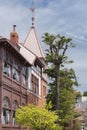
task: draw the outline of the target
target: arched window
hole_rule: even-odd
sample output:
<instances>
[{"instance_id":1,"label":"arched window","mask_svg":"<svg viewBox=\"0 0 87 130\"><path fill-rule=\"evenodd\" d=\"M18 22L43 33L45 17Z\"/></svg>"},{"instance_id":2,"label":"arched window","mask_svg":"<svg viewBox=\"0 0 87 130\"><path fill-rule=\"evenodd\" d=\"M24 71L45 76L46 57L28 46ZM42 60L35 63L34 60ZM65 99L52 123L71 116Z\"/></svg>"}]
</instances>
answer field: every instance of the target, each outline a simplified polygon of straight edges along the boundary
<instances>
[{"instance_id":1,"label":"arched window","mask_svg":"<svg viewBox=\"0 0 87 130\"><path fill-rule=\"evenodd\" d=\"M15 100L14 99L12 106L12 107L15 111L18 107L18 102Z\"/></svg>"},{"instance_id":2,"label":"arched window","mask_svg":"<svg viewBox=\"0 0 87 130\"><path fill-rule=\"evenodd\" d=\"M10 122L10 102L9 98L5 96L3 99L2 104L3 109L2 114L2 123L5 124L9 124Z\"/></svg>"},{"instance_id":3,"label":"arched window","mask_svg":"<svg viewBox=\"0 0 87 130\"><path fill-rule=\"evenodd\" d=\"M15 100L14 99L12 106L13 111L12 112L12 123L13 125L17 124L15 121L15 114L16 110L18 107L18 102Z\"/></svg>"}]
</instances>

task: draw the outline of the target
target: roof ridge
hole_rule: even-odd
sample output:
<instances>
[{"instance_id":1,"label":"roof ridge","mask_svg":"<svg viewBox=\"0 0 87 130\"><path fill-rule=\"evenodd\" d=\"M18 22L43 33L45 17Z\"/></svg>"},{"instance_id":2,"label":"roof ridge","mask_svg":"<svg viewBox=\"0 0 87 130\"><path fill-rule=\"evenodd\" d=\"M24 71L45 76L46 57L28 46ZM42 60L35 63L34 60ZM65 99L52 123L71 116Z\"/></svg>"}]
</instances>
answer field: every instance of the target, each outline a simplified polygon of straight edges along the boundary
<instances>
[{"instance_id":1,"label":"roof ridge","mask_svg":"<svg viewBox=\"0 0 87 130\"><path fill-rule=\"evenodd\" d=\"M36 31L34 27L31 27L30 31L29 32L25 40L23 45L26 46L26 48L27 48L32 51L31 52L33 52L35 55L37 55L38 57L43 57L44 59L45 55L44 55L44 52L41 46L41 44L40 44L39 38L37 37ZM29 49L29 46L31 49ZM34 49L34 50L31 50L31 49ZM33 42L34 44L32 45ZM36 41L36 43L34 43ZM35 46L37 47L35 48ZM30 41L29 40L30 40ZM36 49L37 49L37 50ZM35 50L36 50L36 51Z\"/></svg>"},{"instance_id":2,"label":"roof ridge","mask_svg":"<svg viewBox=\"0 0 87 130\"><path fill-rule=\"evenodd\" d=\"M42 55L43 58L44 56L44 55L43 51L41 47L41 44L39 44L40 42L35 31L35 28L34 31L35 35L38 45L38 46Z\"/></svg>"},{"instance_id":3,"label":"roof ridge","mask_svg":"<svg viewBox=\"0 0 87 130\"><path fill-rule=\"evenodd\" d=\"M30 50L28 49L30 48L28 48L22 44L20 43L18 44L20 44L27 50L31 52L35 57L36 55Z\"/></svg>"}]
</instances>

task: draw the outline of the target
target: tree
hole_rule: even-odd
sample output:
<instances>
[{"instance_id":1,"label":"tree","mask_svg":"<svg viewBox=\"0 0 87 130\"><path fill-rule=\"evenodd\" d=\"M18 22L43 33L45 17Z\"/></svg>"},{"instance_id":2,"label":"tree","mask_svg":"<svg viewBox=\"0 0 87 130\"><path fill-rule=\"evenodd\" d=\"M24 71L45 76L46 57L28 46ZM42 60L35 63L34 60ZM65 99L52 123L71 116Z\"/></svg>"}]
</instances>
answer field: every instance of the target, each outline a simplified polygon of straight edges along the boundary
<instances>
[{"instance_id":1,"label":"tree","mask_svg":"<svg viewBox=\"0 0 87 130\"><path fill-rule=\"evenodd\" d=\"M73 69L64 69L60 71L60 110L58 112L59 117L61 120L60 119L60 124L65 126L66 124L67 126L74 117L75 116L74 105L76 101L75 102L76 98L76 92L73 87L73 85L79 86L78 85L78 83L76 79L75 73ZM55 90L56 92L55 86L55 82L53 85L51 82L50 86L51 88L47 96L47 105L51 100L52 104L52 110L54 110L55 106L55 101L56 95Z\"/></svg>"},{"instance_id":2,"label":"tree","mask_svg":"<svg viewBox=\"0 0 87 130\"><path fill-rule=\"evenodd\" d=\"M76 103L77 101L81 96L82 98L82 95L80 91L75 91L76 99Z\"/></svg>"},{"instance_id":3,"label":"tree","mask_svg":"<svg viewBox=\"0 0 87 130\"><path fill-rule=\"evenodd\" d=\"M65 125L70 123L70 121L74 118L75 114L74 105L76 101L76 94L73 86L78 86L78 83L76 79L75 72L73 69L63 69L62 71L61 69L60 76L60 100L61 100L60 104L60 108L61 108L59 112L59 116L61 119L61 124Z\"/></svg>"},{"instance_id":4,"label":"tree","mask_svg":"<svg viewBox=\"0 0 87 130\"><path fill-rule=\"evenodd\" d=\"M83 94L83 96L87 96L87 91L84 91Z\"/></svg>"},{"instance_id":5,"label":"tree","mask_svg":"<svg viewBox=\"0 0 87 130\"><path fill-rule=\"evenodd\" d=\"M55 112L48 111L47 109L43 108L30 104L30 105L24 107L20 106L16 112L16 120L19 124L23 126L28 127L34 130L61 130L61 127L55 123L58 118L58 117Z\"/></svg>"},{"instance_id":6,"label":"tree","mask_svg":"<svg viewBox=\"0 0 87 130\"><path fill-rule=\"evenodd\" d=\"M65 54L68 48L73 47L75 46L71 43L72 39L71 38L67 38L64 36L57 35L55 36L48 33L45 33L43 37L43 42L47 44L45 45L48 45L48 49L46 51L46 62L47 62L49 66L45 71L46 74L47 72L47 75L51 78L52 82L51 85L55 83L55 98L56 96L55 102L56 100L55 105L55 109L58 110L60 109L60 71L61 67L63 67L65 63L70 63L73 61L68 61L68 57Z\"/></svg>"},{"instance_id":7,"label":"tree","mask_svg":"<svg viewBox=\"0 0 87 130\"><path fill-rule=\"evenodd\" d=\"M66 64L73 63L73 61L70 61L66 55L67 50L70 48L75 47L73 44L72 42L71 44L72 39L68 38L67 38L64 36L56 35L56 36L46 33L43 38L45 39L43 41L48 45L48 49L46 51L46 61L48 65L48 67L45 71L50 79L49 88L50 86L49 94L48 92L47 99L47 103L48 105L51 100L52 105L52 109L50 110L57 110L60 120L58 121L61 125L65 126L69 124L72 119L74 119L74 118L76 114L74 110L74 105L76 101L76 91L74 90L74 86L78 86L78 83L76 78L75 71L71 68L72 69L67 69L65 66Z\"/></svg>"}]
</instances>

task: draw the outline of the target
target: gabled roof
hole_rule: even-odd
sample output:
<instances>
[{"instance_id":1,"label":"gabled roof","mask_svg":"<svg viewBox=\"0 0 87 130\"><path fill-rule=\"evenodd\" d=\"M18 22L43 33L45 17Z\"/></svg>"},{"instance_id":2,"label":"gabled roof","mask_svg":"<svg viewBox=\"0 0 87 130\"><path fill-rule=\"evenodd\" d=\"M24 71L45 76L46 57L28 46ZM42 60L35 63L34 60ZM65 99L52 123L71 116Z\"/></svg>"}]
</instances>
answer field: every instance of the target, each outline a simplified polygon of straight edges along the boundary
<instances>
[{"instance_id":1,"label":"gabled roof","mask_svg":"<svg viewBox=\"0 0 87 130\"><path fill-rule=\"evenodd\" d=\"M36 56L32 53L25 47L21 44L19 44L20 48L20 52L22 56L23 55L25 58L31 65L34 64L35 59L36 61Z\"/></svg>"},{"instance_id":2,"label":"gabled roof","mask_svg":"<svg viewBox=\"0 0 87 130\"><path fill-rule=\"evenodd\" d=\"M27 36L24 43L24 46L30 50L32 52L38 57L40 58L44 58L44 54L39 41L37 37L36 32L34 27L31 27L30 31Z\"/></svg>"},{"instance_id":3,"label":"gabled roof","mask_svg":"<svg viewBox=\"0 0 87 130\"><path fill-rule=\"evenodd\" d=\"M30 63L27 59L26 61L26 58L19 52L20 48L18 43L18 47L17 45L15 46L11 41L6 38L1 38L0 41L0 46L5 46L3 47L10 49L7 51L12 51L13 53L19 57L21 58L19 59L23 60L21 61L27 63L27 65L30 65Z\"/></svg>"},{"instance_id":4,"label":"gabled roof","mask_svg":"<svg viewBox=\"0 0 87 130\"><path fill-rule=\"evenodd\" d=\"M20 52L22 56L23 55L24 58L32 65L34 65L35 61L39 61L38 62L41 66L45 66L44 65L38 57L32 52L23 45L21 44L19 44L20 48Z\"/></svg>"}]
</instances>

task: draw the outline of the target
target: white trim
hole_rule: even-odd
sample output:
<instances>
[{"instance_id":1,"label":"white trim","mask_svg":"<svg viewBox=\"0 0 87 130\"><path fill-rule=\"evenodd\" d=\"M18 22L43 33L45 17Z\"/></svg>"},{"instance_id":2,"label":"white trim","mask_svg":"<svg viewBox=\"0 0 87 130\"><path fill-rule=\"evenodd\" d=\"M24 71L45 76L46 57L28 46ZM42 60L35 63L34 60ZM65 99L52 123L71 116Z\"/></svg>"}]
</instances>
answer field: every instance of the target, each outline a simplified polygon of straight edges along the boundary
<instances>
[{"instance_id":1,"label":"white trim","mask_svg":"<svg viewBox=\"0 0 87 130\"><path fill-rule=\"evenodd\" d=\"M29 67L28 70L28 89L32 90L31 89L31 67Z\"/></svg>"}]
</instances>

